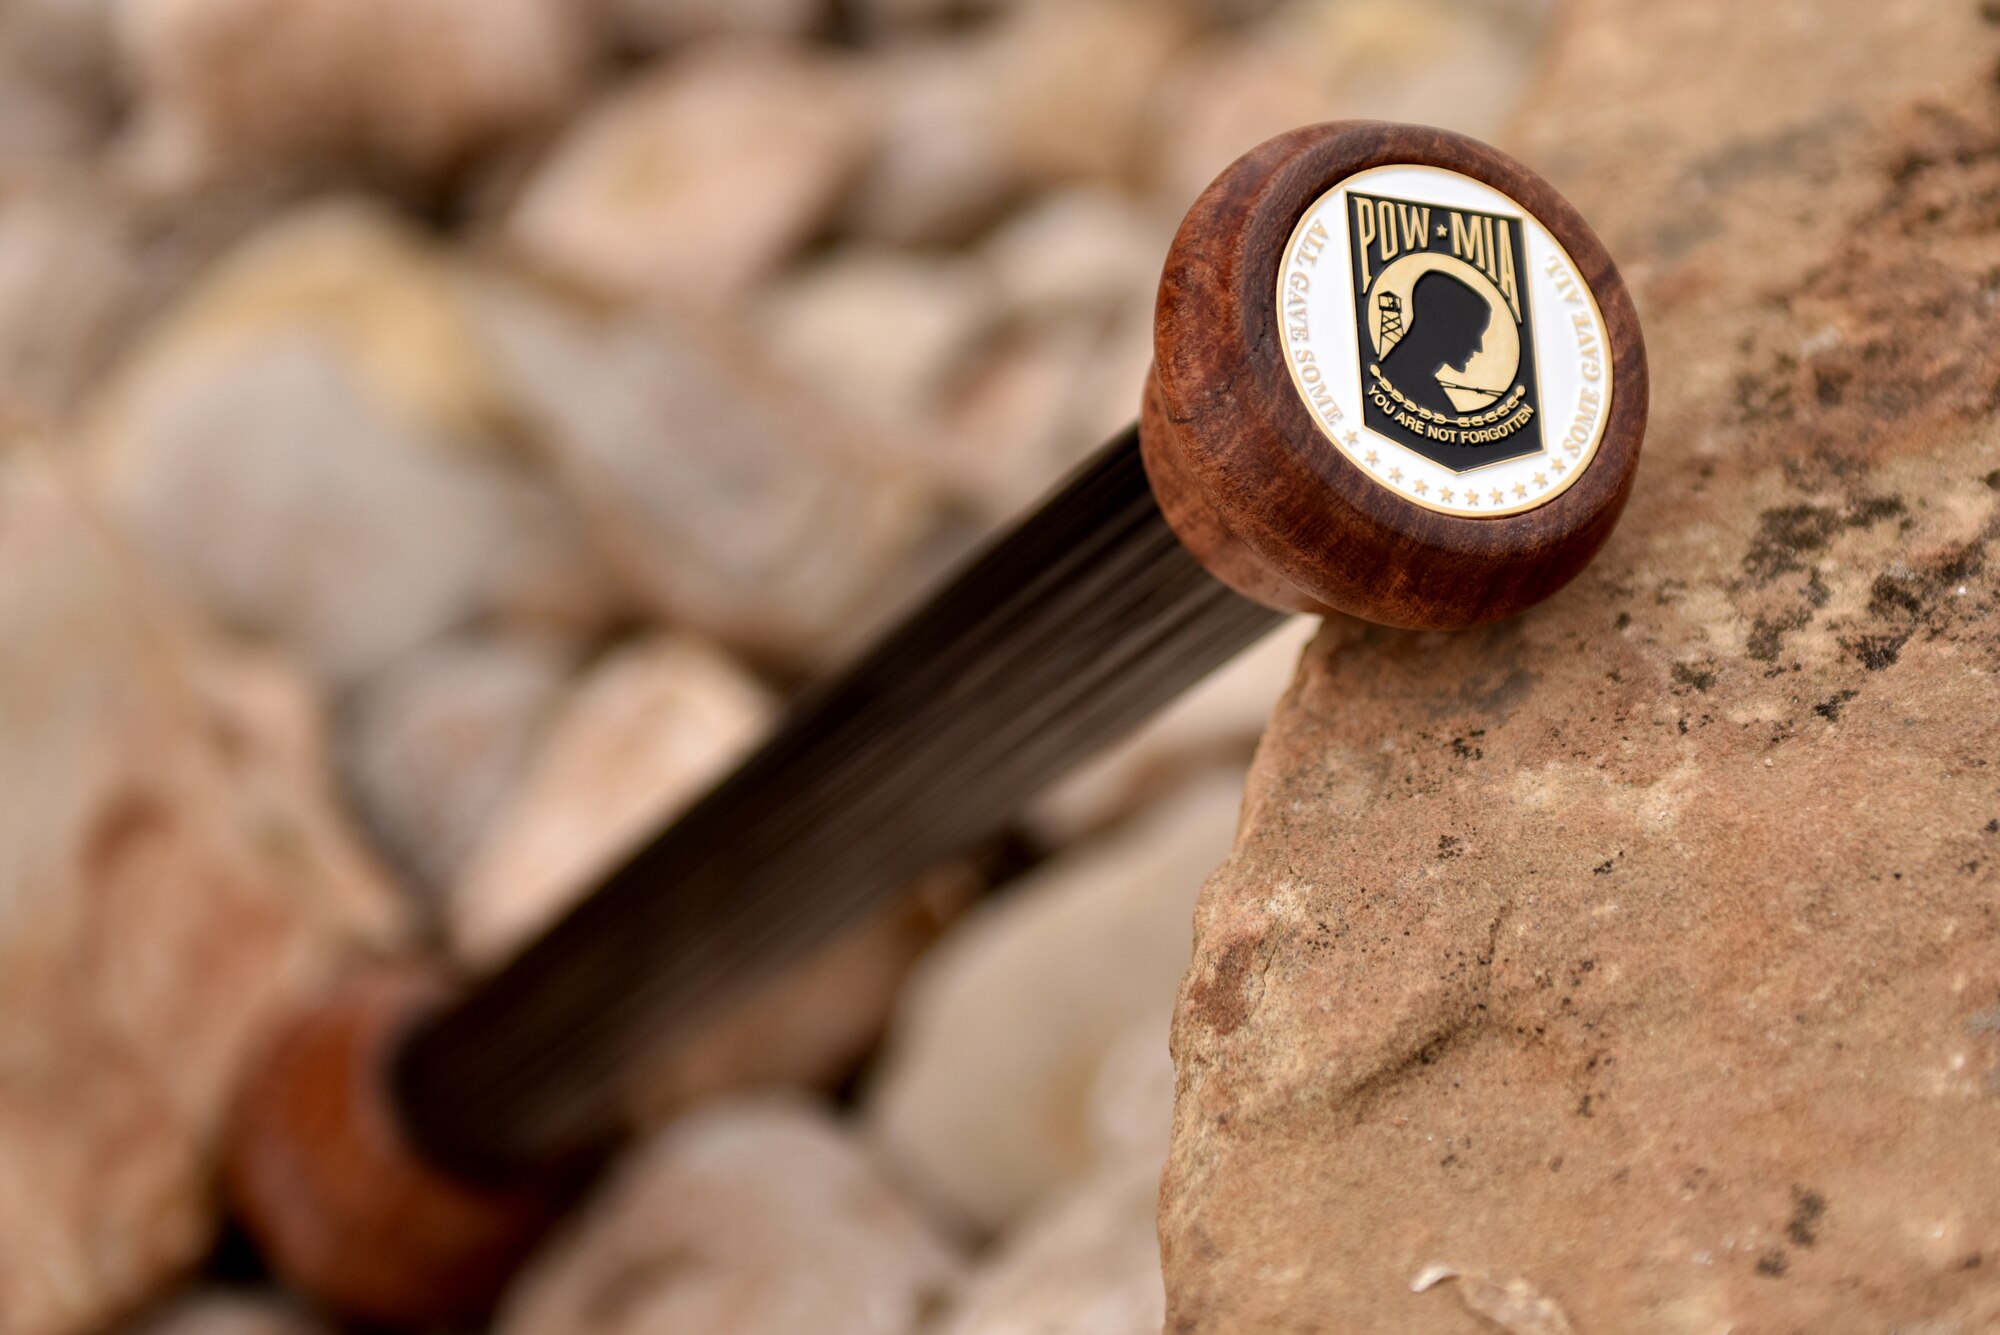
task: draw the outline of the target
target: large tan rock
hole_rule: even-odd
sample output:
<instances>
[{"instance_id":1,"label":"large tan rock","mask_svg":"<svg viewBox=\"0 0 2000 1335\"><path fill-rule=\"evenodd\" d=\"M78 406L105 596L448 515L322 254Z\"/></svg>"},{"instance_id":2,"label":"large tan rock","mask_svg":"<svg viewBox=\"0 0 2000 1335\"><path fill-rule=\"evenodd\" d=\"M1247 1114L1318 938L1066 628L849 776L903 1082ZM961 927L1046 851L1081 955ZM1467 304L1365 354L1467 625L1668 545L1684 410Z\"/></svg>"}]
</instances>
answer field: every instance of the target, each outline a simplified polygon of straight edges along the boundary
<instances>
[{"instance_id":1,"label":"large tan rock","mask_svg":"<svg viewBox=\"0 0 2000 1335\"><path fill-rule=\"evenodd\" d=\"M665 1130L622 1163L570 1231L533 1262L506 1303L498 1328L502 1335L620 1335L685 1331L716 1335L785 1335L810 1330L855 1335L917 1335L961 1273L957 1252L897 1191L848 1131L811 1103L774 1099L712 1103Z\"/></svg>"},{"instance_id":2,"label":"large tan rock","mask_svg":"<svg viewBox=\"0 0 2000 1335\"><path fill-rule=\"evenodd\" d=\"M97 1330L207 1250L216 1218L207 1170L239 1068L275 1019L306 1000L356 948L388 945L402 930L393 895L344 830L323 788L324 761L309 699L295 679L271 663L202 653L133 580L130 557L107 544L101 520L79 508L76 484L19 447L0 454L0 772L0 1331L30 1335Z\"/></svg>"},{"instance_id":3,"label":"large tan rock","mask_svg":"<svg viewBox=\"0 0 2000 1335\"><path fill-rule=\"evenodd\" d=\"M1593 218L1632 281L1646 325L1655 387L1649 453L1620 533L1574 587L1514 622L1460 635L1327 637L1309 654L1255 767L1237 852L1206 888L1174 1033L1181 1078L1162 1220L1171 1331L1626 1332L1972 1332L2000 1328L2000 820L2000 565L2000 423L1995 423L2000 115L1991 81L1993 34L1971 5L1591 1L1577 5L1517 145Z\"/></svg>"}]
</instances>

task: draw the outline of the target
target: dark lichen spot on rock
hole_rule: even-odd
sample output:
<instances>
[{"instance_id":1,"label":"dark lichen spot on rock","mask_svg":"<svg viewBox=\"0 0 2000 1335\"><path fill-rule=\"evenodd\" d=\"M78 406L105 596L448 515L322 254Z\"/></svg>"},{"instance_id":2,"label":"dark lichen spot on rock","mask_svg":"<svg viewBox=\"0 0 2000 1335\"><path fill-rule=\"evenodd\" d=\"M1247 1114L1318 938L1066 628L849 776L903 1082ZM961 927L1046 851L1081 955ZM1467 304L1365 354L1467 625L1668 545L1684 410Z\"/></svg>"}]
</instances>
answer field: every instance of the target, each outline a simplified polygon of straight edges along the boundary
<instances>
[{"instance_id":1,"label":"dark lichen spot on rock","mask_svg":"<svg viewBox=\"0 0 2000 1335\"><path fill-rule=\"evenodd\" d=\"M2000 469L1995 469L1985 475L1983 481L1989 489L2000 492Z\"/></svg>"},{"instance_id":2,"label":"dark lichen spot on rock","mask_svg":"<svg viewBox=\"0 0 2000 1335\"><path fill-rule=\"evenodd\" d=\"M1698 692L1705 692L1716 682L1717 674L1712 666L1681 663L1676 663L1671 666L1671 675L1676 682L1689 687Z\"/></svg>"},{"instance_id":3,"label":"dark lichen spot on rock","mask_svg":"<svg viewBox=\"0 0 2000 1335\"><path fill-rule=\"evenodd\" d=\"M1868 610L1871 615L1888 618L1903 613L1913 616L1921 615L1924 609L1923 588L1918 581L1910 577L1883 575L1876 578L1871 588L1871 595Z\"/></svg>"},{"instance_id":4,"label":"dark lichen spot on rock","mask_svg":"<svg viewBox=\"0 0 2000 1335\"><path fill-rule=\"evenodd\" d=\"M1984 828L1984 832L1990 834L2000 834L2000 817L1988 822Z\"/></svg>"},{"instance_id":5,"label":"dark lichen spot on rock","mask_svg":"<svg viewBox=\"0 0 2000 1335\"><path fill-rule=\"evenodd\" d=\"M1787 1273L1789 1266L1787 1255L1782 1249L1773 1248L1760 1257L1755 1266L1756 1273L1762 1276L1773 1278L1781 1277Z\"/></svg>"},{"instance_id":6,"label":"dark lichen spot on rock","mask_svg":"<svg viewBox=\"0 0 2000 1335\"><path fill-rule=\"evenodd\" d=\"M1630 613L1621 611L1614 621L1614 629L1622 631L1631 625L1632 619ZM2000 478L2000 472L1996 472L1995 476Z\"/></svg>"},{"instance_id":7,"label":"dark lichen spot on rock","mask_svg":"<svg viewBox=\"0 0 2000 1335\"><path fill-rule=\"evenodd\" d=\"M1802 1247L1811 1247L1818 1241L1818 1227L1826 1214L1826 1200L1817 1192L1796 1185L1793 1189L1793 1212L1786 1226L1786 1233L1793 1243Z\"/></svg>"},{"instance_id":8,"label":"dark lichen spot on rock","mask_svg":"<svg viewBox=\"0 0 2000 1335\"><path fill-rule=\"evenodd\" d=\"M1593 868L1593 874L1598 875L1610 875L1614 870L1614 860L1608 858L1607 860Z\"/></svg>"},{"instance_id":9,"label":"dark lichen spot on rock","mask_svg":"<svg viewBox=\"0 0 2000 1335\"><path fill-rule=\"evenodd\" d=\"M1908 633L1859 636L1843 644L1866 669L1871 672L1884 670L1897 662L1902 649L1910 637Z\"/></svg>"},{"instance_id":10,"label":"dark lichen spot on rock","mask_svg":"<svg viewBox=\"0 0 2000 1335\"><path fill-rule=\"evenodd\" d=\"M1854 690L1842 690L1828 699L1813 706L1813 712L1831 722L1837 720L1843 706L1857 696L1858 692Z\"/></svg>"},{"instance_id":11,"label":"dark lichen spot on rock","mask_svg":"<svg viewBox=\"0 0 2000 1335\"><path fill-rule=\"evenodd\" d=\"M1812 612L1804 607L1792 611L1770 616L1759 615L1753 622L1750 633L1746 638L1746 652L1753 660L1768 663L1775 662L1783 650L1783 640L1785 635L1803 628L1812 621Z\"/></svg>"},{"instance_id":12,"label":"dark lichen spot on rock","mask_svg":"<svg viewBox=\"0 0 2000 1335\"><path fill-rule=\"evenodd\" d=\"M1446 860L1459 857L1463 850L1463 840L1447 834L1441 834L1438 841L1436 857L1440 860Z\"/></svg>"}]
</instances>

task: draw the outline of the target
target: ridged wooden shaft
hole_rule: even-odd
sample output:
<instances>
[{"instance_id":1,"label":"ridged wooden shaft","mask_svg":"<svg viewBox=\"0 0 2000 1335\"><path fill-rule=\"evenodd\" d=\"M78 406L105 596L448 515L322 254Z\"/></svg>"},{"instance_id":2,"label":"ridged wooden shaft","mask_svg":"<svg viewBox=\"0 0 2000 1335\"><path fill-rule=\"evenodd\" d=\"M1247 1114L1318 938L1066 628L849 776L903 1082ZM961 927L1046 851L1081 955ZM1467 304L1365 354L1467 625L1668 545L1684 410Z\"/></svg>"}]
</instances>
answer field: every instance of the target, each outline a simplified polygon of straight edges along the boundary
<instances>
[{"instance_id":1,"label":"ridged wooden shaft","mask_svg":"<svg viewBox=\"0 0 2000 1335\"><path fill-rule=\"evenodd\" d=\"M1135 431L1126 432L846 673L810 697L739 770L602 884L593 896L495 976L421 1025L403 1047L392 1080L407 1129L427 1154L472 1175L493 1176L584 1149L616 1129L630 1074L846 927L892 904L918 874L1004 825L1025 800L1087 755L1119 737L1273 627L1282 615L1230 591L1187 553L1161 515L1141 462Z\"/></svg>"}]
</instances>

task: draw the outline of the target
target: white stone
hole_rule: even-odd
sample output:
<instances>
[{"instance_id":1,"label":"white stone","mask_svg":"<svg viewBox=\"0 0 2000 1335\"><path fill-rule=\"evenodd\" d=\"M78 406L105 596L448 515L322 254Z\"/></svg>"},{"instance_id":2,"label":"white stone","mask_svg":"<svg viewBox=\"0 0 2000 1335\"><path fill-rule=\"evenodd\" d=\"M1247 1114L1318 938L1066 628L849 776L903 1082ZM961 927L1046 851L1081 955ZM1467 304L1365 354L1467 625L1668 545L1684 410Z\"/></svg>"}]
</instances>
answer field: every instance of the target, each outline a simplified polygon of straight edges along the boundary
<instances>
[{"instance_id":1,"label":"white stone","mask_svg":"<svg viewBox=\"0 0 2000 1335\"><path fill-rule=\"evenodd\" d=\"M577 1226L533 1262L507 1302L497 1329L503 1335L639 1335L650 1332L699 1332L703 1335L918 1335L963 1271L957 1254L888 1181L846 1129L812 1105L778 1099L708 1104L633 1152L586 1207Z\"/></svg>"},{"instance_id":2,"label":"white stone","mask_svg":"<svg viewBox=\"0 0 2000 1335\"><path fill-rule=\"evenodd\" d=\"M506 227L512 242L539 265L612 295L704 307L715 307L743 294L815 230L857 167L865 147L866 108L847 68L786 46L724 44L698 49L615 92L566 133L530 180Z\"/></svg>"},{"instance_id":3,"label":"white stone","mask_svg":"<svg viewBox=\"0 0 2000 1335\"><path fill-rule=\"evenodd\" d=\"M129 158L147 180L178 189L223 175L313 165L357 165L407 178L432 179L498 138L549 122L581 89L589 55L583 16L571 0L127 0L116 7L120 39L138 96L138 118Z\"/></svg>"},{"instance_id":4,"label":"white stone","mask_svg":"<svg viewBox=\"0 0 2000 1335\"><path fill-rule=\"evenodd\" d=\"M327 1335L328 1328L292 1306L267 1298L221 1293L200 1293L181 1300L132 1331L130 1335Z\"/></svg>"},{"instance_id":5,"label":"white stone","mask_svg":"<svg viewBox=\"0 0 2000 1335\"><path fill-rule=\"evenodd\" d=\"M995 295L980 266L967 259L911 255L873 246L850 247L792 277L773 291L757 324L775 361L792 372L806 389L839 405L875 437L892 436L913 456L904 465L920 469L922 451L935 448L936 422L949 381L972 361L980 340L997 318Z\"/></svg>"},{"instance_id":6,"label":"white stone","mask_svg":"<svg viewBox=\"0 0 2000 1335\"><path fill-rule=\"evenodd\" d=\"M339 733L341 769L358 810L373 834L428 897L439 898L455 884L523 770L568 679L574 655L567 645L534 635L476 634L424 646L360 683L342 707Z\"/></svg>"},{"instance_id":7,"label":"white stone","mask_svg":"<svg viewBox=\"0 0 2000 1335\"><path fill-rule=\"evenodd\" d=\"M1108 1052L1132 1025L1167 1012L1189 958L1193 907L1200 884L1229 851L1238 813L1241 776L1201 779L1120 831L1066 853L1007 893L975 909L922 960L897 1009L883 1064L863 1108L870 1135L936 1207L981 1229L1000 1229L1063 1183L1081 1177L1098 1158L1090 1111L1092 1084Z\"/></svg>"},{"instance_id":8,"label":"white stone","mask_svg":"<svg viewBox=\"0 0 2000 1335\"><path fill-rule=\"evenodd\" d=\"M488 824L491 833L453 894L449 927L459 957L476 964L493 964L575 902L608 866L704 791L764 732L772 700L758 684L711 647L684 635L667 635L625 647L594 668L550 721L546 738L511 797Z\"/></svg>"},{"instance_id":9,"label":"white stone","mask_svg":"<svg viewBox=\"0 0 2000 1335\"><path fill-rule=\"evenodd\" d=\"M1033 318L1078 311L1101 315L1141 305L1150 311L1163 260L1174 231L1172 219L1150 213L1117 192L1095 185L1069 188L1046 196L1003 223L981 246L980 256L991 267L1002 303L1013 318Z\"/></svg>"},{"instance_id":10,"label":"white stone","mask_svg":"<svg viewBox=\"0 0 2000 1335\"><path fill-rule=\"evenodd\" d=\"M224 1115L243 1065L274 1023L322 989L353 951L390 948L405 930L394 894L353 841L324 790L325 761L312 704L300 682L272 661L216 656L135 582L136 561L109 544L103 520L78 505L79 485L19 446L0 450L0 766L0 1329L15 1335L73 1335L102 1329L201 1257L216 1225L211 1170Z\"/></svg>"},{"instance_id":11,"label":"white stone","mask_svg":"<svg viewBox=\"0 0 2000 1335\"><path fill-rule=\"evenodd\" d=\"M1159 1335L1166 1317L1156 1221L1160 1164L1128 1162L1104 1169L1023 1220L998 1246L963 1291L958 1304L934 1335Z\"/></svg>"},{"instance_id":12,"label":"white stone","mask_svg":"<svg viewBox=\"0 0 2000 1335\"><path fill-rule=\"evenodd\" d=\"M489 282L482 286L481 324L557 472L635 595L664 616L765 656L820 661L851 646L932 567L920 557L939 520L934 495L865 451L826 402L814 401L752 359L657 313L596 313L511 283Z\"/></svg>"},{"instance_id":13,"label":"white stone","mask_svg":"<svg viewBox=\"0 0 2000 1335\"><path fill-rule=\"evenodd\" d=\"M612 610L608 580L571 516L509 444L506 406L439 262L421 242L365 208L326 205L279 222L233 251L127 363L91 421L92 454L112 509L162 576L235 627L273 637L300 655L324 680L342 685L451 628L491 618L579 631L594 628Z\"/></svg>"}]
</instances>

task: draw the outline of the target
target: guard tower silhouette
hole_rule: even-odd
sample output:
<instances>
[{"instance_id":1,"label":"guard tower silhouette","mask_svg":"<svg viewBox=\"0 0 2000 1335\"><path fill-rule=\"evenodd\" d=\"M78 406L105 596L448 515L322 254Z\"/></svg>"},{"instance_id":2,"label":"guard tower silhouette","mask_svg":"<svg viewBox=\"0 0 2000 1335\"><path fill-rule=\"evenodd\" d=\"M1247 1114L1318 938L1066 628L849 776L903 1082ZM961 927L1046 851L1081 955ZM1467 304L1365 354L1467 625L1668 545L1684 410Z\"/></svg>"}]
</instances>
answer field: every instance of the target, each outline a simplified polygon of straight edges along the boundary
<instances>
[{"instance_id":1,"label":"guard tower silhouette","mask_svg":"<svg viewBox=\"0 0 2000 1335\"><path fill-rule=\"evenodd\" d=\"M1403 335L1403 316L1401 299L1395 292L1385 291L1377 298L1381 314L1379 347L1383 353Z\"/></svg>"}]
</instances>

